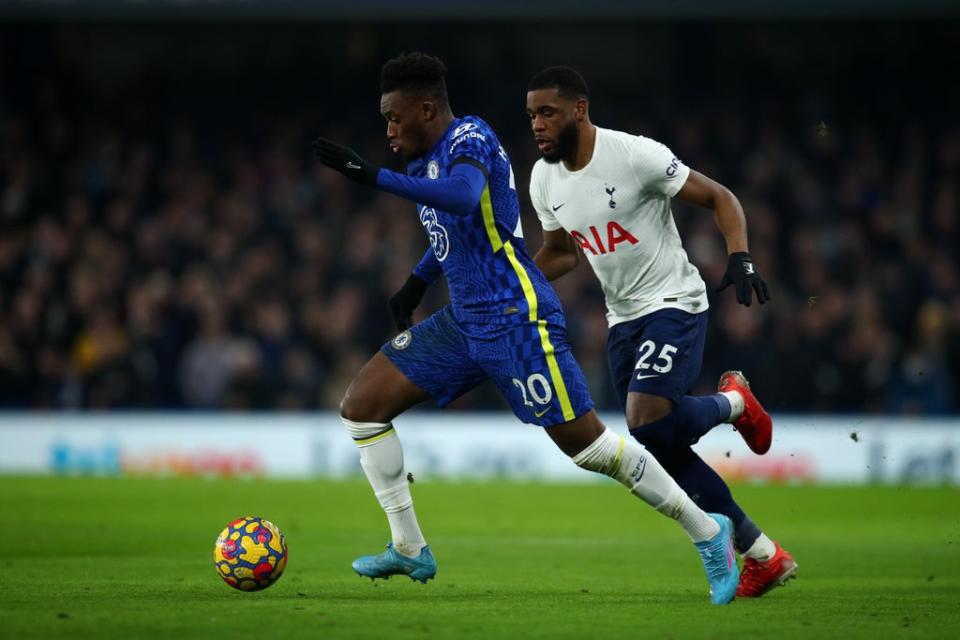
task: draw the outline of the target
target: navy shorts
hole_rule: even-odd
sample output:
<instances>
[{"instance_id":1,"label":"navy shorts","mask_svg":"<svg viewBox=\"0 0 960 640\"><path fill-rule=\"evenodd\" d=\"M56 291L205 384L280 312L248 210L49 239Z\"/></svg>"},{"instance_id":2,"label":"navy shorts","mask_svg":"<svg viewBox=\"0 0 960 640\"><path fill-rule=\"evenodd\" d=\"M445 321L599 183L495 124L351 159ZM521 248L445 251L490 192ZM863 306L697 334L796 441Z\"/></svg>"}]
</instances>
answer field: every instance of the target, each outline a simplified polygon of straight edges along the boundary
<instances>
[{"instance_id":1,"label":"navy shorts","mask_svg":"<svg viewBox=\"0 0 960 640\"><path fill-rule=\"evenodd\" d=\"M587 413L593 406L585 378L570 349L562 317L515 324L488 325L479 337L464 332L448 306L384 344L381 350L408 379L434 397L438 405L442 407L487 379L491 379L521 421L540 426L550 426L570 421Z\"/></svg>"},{"instance_id":2,"label":"navy shorts","mask_svg":"<svg viewBox=\"0 0 960 640\"><path fill-rule=\"evenodd\" d=\"M694 385L701 371L708 315L706 311L694 314L677 309L663 309L645 316L612 326L608 336L608 361L611 377L619 401L625 410L627 392L640 392L667 398L677 403Z\"/></svg>"}]
</instances>

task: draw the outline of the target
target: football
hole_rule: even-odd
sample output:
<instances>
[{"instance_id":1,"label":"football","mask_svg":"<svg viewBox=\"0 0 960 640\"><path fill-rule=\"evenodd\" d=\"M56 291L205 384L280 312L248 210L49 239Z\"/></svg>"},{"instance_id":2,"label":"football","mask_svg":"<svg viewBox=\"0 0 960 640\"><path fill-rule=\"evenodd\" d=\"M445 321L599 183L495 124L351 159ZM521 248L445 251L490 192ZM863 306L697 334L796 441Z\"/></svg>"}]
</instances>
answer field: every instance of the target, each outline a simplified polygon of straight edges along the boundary
<instances>
[{"instance_id":1,"label":"football","mask_svg":"<svg viewBox=\"0 0 960 640\"><path fill-rule=\"evenodd\" d=\"M283 534L273 523L259 517L245 516L230 523L225 527L216 540L214 551L214 565L217 573L229 586L242 591L257 591L269 587L280 578L286 566L288 553Z\"/></svg>"}]
</instances>

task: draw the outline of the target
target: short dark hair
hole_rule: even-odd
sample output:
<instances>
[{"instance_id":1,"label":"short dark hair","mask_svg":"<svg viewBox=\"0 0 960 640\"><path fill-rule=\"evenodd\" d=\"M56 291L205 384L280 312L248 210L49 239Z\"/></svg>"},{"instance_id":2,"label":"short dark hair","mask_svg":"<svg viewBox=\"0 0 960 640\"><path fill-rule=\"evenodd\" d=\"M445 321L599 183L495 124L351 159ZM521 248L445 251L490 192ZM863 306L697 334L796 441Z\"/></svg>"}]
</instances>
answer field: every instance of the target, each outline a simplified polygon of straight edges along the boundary
<instances>
[{"instance_id":1,"label":"short dark hair","mask_svg":"<svg viewBox=\"0 0 960 640\"><path fill-rule=\"evenodd\" d=\"M429 96L436 99L445 106L449 105L445 80L447 68L443 61L436 57L422 52L406 52L386 62L381 69L381 93L387 93L398 90Z\"/></svg>"},{"instance_id":2,"label":"short dark hair","mask_svg":"<svg viewBox=\"0 0 960 640\"><path fill-rule=\"evenodd\" d=\"M589 98L589 89L585 80L577 71L569 67L561 66L553 66L542 70L533 76L528 84L528 92L541 89L556 88L561 97L569 99Z\"/></svg>"}]
</instances>

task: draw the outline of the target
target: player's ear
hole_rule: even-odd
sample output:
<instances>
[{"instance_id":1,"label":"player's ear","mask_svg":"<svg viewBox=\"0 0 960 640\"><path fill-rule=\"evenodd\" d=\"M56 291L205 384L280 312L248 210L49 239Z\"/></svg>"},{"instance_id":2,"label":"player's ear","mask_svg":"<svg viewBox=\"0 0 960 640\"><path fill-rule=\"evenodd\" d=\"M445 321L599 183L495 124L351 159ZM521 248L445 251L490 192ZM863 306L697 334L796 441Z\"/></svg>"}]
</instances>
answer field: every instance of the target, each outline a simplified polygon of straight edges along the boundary
<instances>
[{"instance_id":1,"label":"player's ear","mask_svg":"<svg viewBox=\"0 0 960 640\"><path fill-rule=\"evenodd\" d=\"M437 114L437 108L435 103L431 101L425 101L421 103L421 116L424 122L429 122L435 118Z\"/></svg>"},{"instance_id":2,"label":"player's ear","mask_svg":"<svg viewBox=\"0 0 960 640\"><path fill-rule=\"evenodd\" d=\"M583 98L579 98L574 104L574 115L576 120L581 121L585 119L587 114L587 101Z\"/></svg>"}]
</instances>

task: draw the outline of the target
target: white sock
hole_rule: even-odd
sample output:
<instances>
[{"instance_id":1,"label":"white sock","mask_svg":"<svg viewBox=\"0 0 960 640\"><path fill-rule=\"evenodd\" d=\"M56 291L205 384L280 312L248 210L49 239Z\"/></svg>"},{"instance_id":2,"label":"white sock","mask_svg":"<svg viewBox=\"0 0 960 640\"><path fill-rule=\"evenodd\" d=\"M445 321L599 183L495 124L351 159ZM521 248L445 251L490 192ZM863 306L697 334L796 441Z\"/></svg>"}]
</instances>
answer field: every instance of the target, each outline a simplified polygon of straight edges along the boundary
<instances>
[{"instance_id":1,"label":"white sock","mask_svg":"<svg viewBox=\"0 0 960 640\"><path fill-rule=\"evenodd\" d=\"M727 391L719 393L728 399L731 407L731 414L725 422L732 423L736 421L742 414L744 410L744 400L741 394L737 391Z\"/></svg>"},{"instance_id":2,"label":"white sock","mask_svg":"<svg viewBox=\"0 0 960 640\"><path fill-rule=\"evenodd\" d=\"M776 548L774 542L762 532L757 539L743 555L761 562L764 562L772 558L776 552Z\"/></svg>"},{"instance_id":3,"label":"white sock","mask_svg":"<svg viewBox=\"0 0 960 640\"><path fill-rule=\"evenodd\" d=\"M628 488L634 494L663 514L677 521L695 543L713 538L720 531L718 523L697 506L651 454L635 441L619 436L606 427L604 433L572 459L580 467L610 476Z\"/></svg>"},{"instance_id":4,"label":"white sock","mask_svg":"<svg viewBox=\"0 0 960 640\"><path fill-rule=\"evenodd\" d=\"M417 557L426 543L416 518L409 486L404 469L402 449L396 432L391 424L354 422L340 417L359 450L361 466L381 506L386 513L391 530L394 548L400 553L409 557Z\"/></svg>"}]
</instances>

